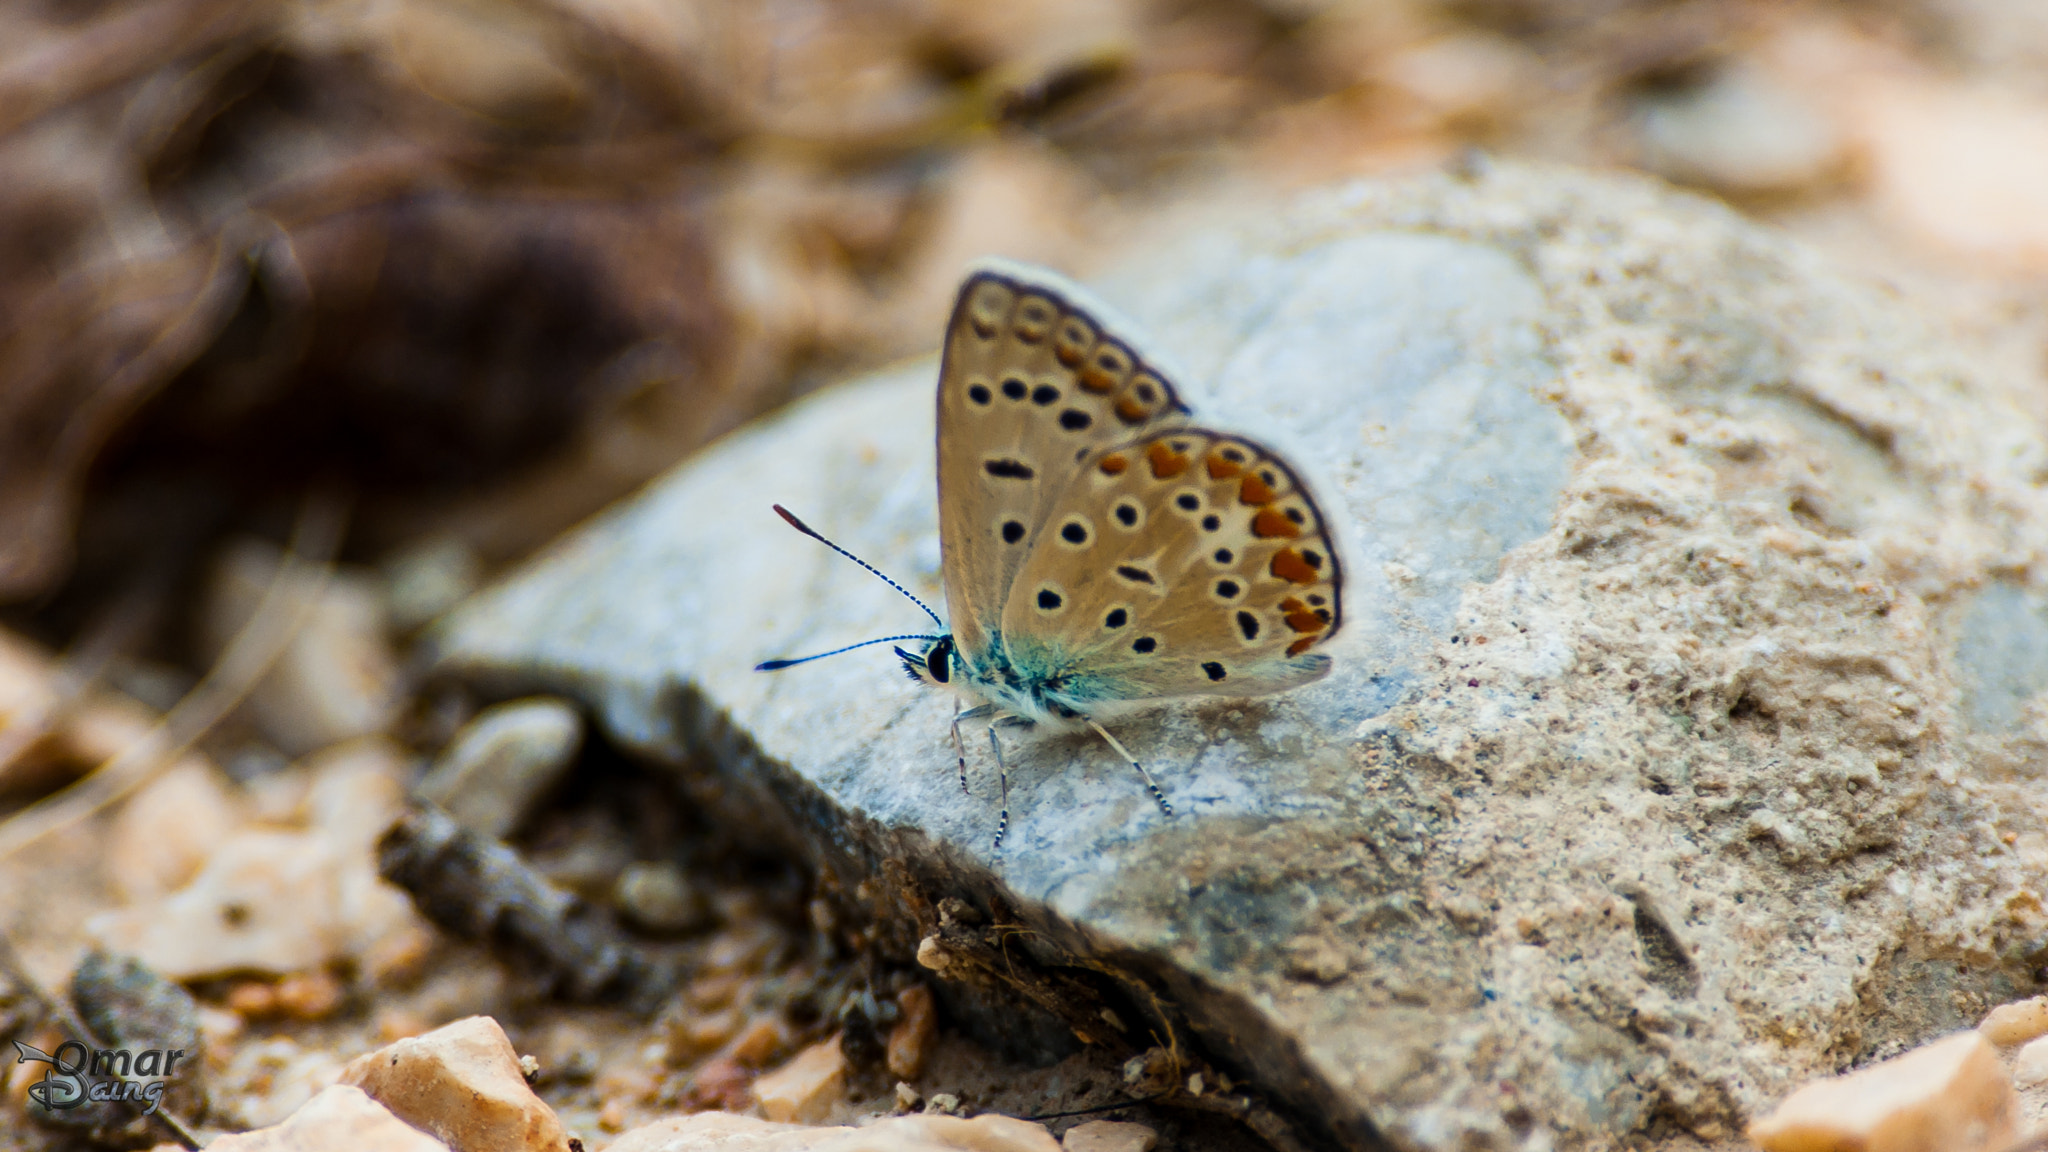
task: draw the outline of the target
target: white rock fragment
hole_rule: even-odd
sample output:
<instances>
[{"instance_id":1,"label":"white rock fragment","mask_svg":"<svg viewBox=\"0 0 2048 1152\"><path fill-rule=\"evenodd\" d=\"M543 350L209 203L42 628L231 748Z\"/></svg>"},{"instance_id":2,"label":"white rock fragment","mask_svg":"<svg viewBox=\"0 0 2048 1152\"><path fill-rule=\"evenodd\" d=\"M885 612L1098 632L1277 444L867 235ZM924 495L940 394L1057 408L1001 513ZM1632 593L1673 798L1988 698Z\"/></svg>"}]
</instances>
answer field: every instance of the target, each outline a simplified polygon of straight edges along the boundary
<instances>
[{"instance_id":1,"label":"white rock fragment","mask_svg":"<svg viewBox=\"0 0 2048 1152\"><path fill-rule=\"evenodd\" d=\"M1646 166L1666 176L1738 192L1754 193L1795 189L1823 178L1840 162L1845 144L1839 129L1799 95L1751 62L1738 62L1717 72L1700 85L1644 99L1636 110Z\"/></svg>"},{"instance_id":2,"label":"white rock fragment","mask_svg":"<svg viewBox=\"0 0 2048 1152\"><path fill-rule=\"evenodd\" d=\"M732 1113L707 1112L689 1116L669 1118L626 1133L609 1146L608 1152L770 1152L1062 1152L1059 1144L1042 1125L1003 1116L982 1116L971 1119L928 1115L891 1117L863 1127L808 1127L767 1121Z\"/></svg>"},{"instance_id":3,"label":"white rock fragment","mask_svg":"<svg viewBox=\"0 0 2048 1152\"><path fill-rule=\"evenodd\" d=\"M261 730L284 751L296 755L385 729L398 705L398 663L389 643L383 604L373 579L338 569L323 584L310 572L284 601L287 609L312 598L300 630L249 696L246 707ZM229 547L218 564L203 612L202 629L208 655L217 657L252 616L278 572L284 555L275 545L247 539Z\"/></svg>"},{"instance_id":4,"label":"white rock fragment","mask_svg":"<svg viewBox=\"0 0 2048 1152\"><path fill-rule=\"evenodd\" d=\"M1806 1085L1749 1128L1747 1136L1766 1152L1993 1152L2015 1139L2016 1100L2009 1080L1990 1043L1975 1030L1955 1034L1867 1068Z\"/></svg>"},{"instance_id":5,"label":"white rock fragment","mask_svg":"<svg viewBox=\"0 0 2048 1152\"><path fill-rule=\"evenodd\" d=\"M1077 1125L1067 1131L1062 1140L1062 1152L1152 1152L1158 1141L1157 1132L1142 1124L1114 1121L1098 1120Z\"/></svg>"},{"instance_id":6,"label":"white rock fragment","mask_svg":"<svg viewBox=\"0 0 2048 1152\"><path fill-rule=\"evenodd\" d=\"M240 822L240 807L227 779L209 763L190 758L174 766L134 794L120 809L107 840L107 867L116 888L129 903L156 898L189 882Z\"/></svg>"},{"instance_id":7,"label":"white rock fragment","mask_svg":"<svg viewBox=\"0 0 2048 1152\"><path fill-rule=\"evenodd\" d=\"M772 1120L815 1124L825 1120L844 1095L846 1065L839 1038L835 1036L809 1046L780 1068L755 1079L753 1093L765 1116Z\"/></svg>"},{"instance_id":8,"label":"white rock fragment","mask_svg":"<svg viewBox=\"0 0 2048 1152\"><path fill-rule=\"evenodd\" d=\"M343 1083L355 1085L407 1122L442 1139L455 1152L570 1152L570 1140L555 1112L528 1087L517 1053L495 1020L482 1016L461 1020L416 1038L402 1040L353 1060L342 1072Z\"/></svg>"},{"instance_id":9,"label":"white rock fragment","mask_svg":"<svg viewBox=\"0 0 2048 1152\"><path fill-rule=\"evenodd\" d=\"M1992 1044L2004 1047L2027 1042L2048 1033L2048 997L2036 997L2003 1004L1992 1009L1978 1026L1978 1031Z\"/></svg>"},{"instance_id":10,"label":"white rock fragment","mask_svg":"<svg viewBox=\"0 0 2048 1152\"><path fill-rule=\"evenodd\" d=\"M2013 1067L2013 1078L2015 1083L2023 1087L2031 1087L2048 1081L2048 1036L2027 1042L2016 1054Z\"/></svg>"},{"instance_id":11,"label":"white rock fragment","mask_svg":"<svg viewBox=\"0 0 2048 1152\"><path fill-rule=\"evenodd\" d=\"M555 697L535 697L500 704L484 710L459 731L418 787L419 794L442 808L464 828L494 839L503 839L515 830L537 800L560 779L581 745L583 730L581 714L567 702Z\"/></svg>"},{"instance_id":12,"label":"white rock fragment","mask_svg":"<svg viewBox=\"0 0 2048 1152\"><path fill-rule=\"evenodd\" d=\"M186 980L241 971L287 974L383 950L392 940L428 932L404 894L380 880L373 857L375 841L398 812L402 799L400 754L386 742L370 741L338 747L303 766L311 778L303 807L306 828L252 827L232 834L214 850L190 884L162 899L94 917L87 933L109 949L133 955L171 979Z\"/></svg>"},{"instance_id":13,"label":"white rock fragment","mask_svg":"<svg viewBox=\"0 0 2048 1152\"><path fill-rule=\"evenodd\" d=\"M361 1152L368 1148L381 1152L449 1152L448 1146L403 1121L355 1087L332 1084L279 1124L249 1132L219 1137L206 1146L213 1152Z\"/></svg>"}]
</instances>

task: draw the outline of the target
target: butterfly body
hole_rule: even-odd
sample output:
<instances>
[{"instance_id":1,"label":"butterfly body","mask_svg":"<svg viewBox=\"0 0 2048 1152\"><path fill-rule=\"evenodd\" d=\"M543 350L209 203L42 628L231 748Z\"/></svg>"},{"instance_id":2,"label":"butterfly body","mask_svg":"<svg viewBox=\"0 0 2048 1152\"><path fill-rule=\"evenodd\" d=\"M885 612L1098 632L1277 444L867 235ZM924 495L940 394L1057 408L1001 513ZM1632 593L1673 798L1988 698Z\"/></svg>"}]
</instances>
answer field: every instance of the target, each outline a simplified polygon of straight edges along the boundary
<instances>
[{"instance_id":1,"label":"butterfly body","mask_svg":"<svg viewBox=\"0 0 2048 1152\"><path fill-rule=\"evenodd\" d=\"M1332 533L1296 470L1274 451L1245 436L1195 424L1166 372L1136 346L1126 325L1081 289L1044 270L991 260L969 271L948 324L938 384L937 442L941 563L951 630L896 650L912 680L951 690L973 706L960 717L987 718L993 726L1091 727L1143 772L1098 720L1152 701L1200 695L1253 696L1288 690L1326 675L1332 661L1314 649L1341 626L1342 575ZM1171 810L1149 775L1145 778L1163 809Z\"/></svg>"}]
</instances>

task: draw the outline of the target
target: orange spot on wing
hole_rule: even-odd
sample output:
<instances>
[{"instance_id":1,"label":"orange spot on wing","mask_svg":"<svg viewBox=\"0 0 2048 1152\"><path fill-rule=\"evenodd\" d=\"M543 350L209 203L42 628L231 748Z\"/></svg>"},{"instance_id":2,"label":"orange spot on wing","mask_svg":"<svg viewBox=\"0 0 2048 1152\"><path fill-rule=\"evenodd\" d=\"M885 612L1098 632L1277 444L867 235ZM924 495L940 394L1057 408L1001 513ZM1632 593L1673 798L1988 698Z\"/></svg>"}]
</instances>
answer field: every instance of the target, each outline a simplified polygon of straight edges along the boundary
<instances>
[{"instance_id":1,"label":"orange spot on wing","mask_svg":"<svg viewBox=\"0 0 2048 1152\"><path fill-rule=\"evenodd\" d=\"M1309 611L1308 606L1297 597L1290 596L1277 607L1284 613L1289 614Z\"/></svg>"},{"instance_id":2,"label":"orange spot on wing","mask_svg":"<svg viewBox=\"0 0 2048 1152\"><path fill-rule=\"evenodd\" d=\"M1291 548L1283 548L1273 556L1270 566L1270 572L1276 577L1300 584L1307 585L1316 583L1317 575L1314 569L1309 566L1297 551Z\"/></svg>"},{"instance_id":3,"label":"orange spot on wing","mask_svg":"<svg viewBox=\"0 0 2048 1152\"><path fill-rule=\"evenodd\" d=\"M1126 471L1129 465L1128 459L1120 454L1112 454L1103 458L1098 465L1099 469L1104 475L1117 476Z\"/></svg>"},{"instance_id":4,"label":"orange spot on wing","mask_svg":"<svg viewBox=\"0 0 2048 1152\"><path fill-rule=\"evenodd\" d=\"M1165 480L1177 476L1186 470L1190 464L1190 459L1186 455L1175 452L1163 442L1154 442L1148 450L1147 455L1154 478Z\"/></svg>"},{"instance_id":5,"label":"orange spot on wing","mask_svg":"<svg viewBox=\"0 0 2048 1152\"><path fill-rule=\"evenodd\" d=\"M1077 379L1080 386L1085 390L1099 394L1114 391L1117 385L1117 378L1090 363L1079 371Z\"/></svg>"},{"instance_id":6,"label":"orange spot on wing","mask_svg":"<svg viewBox=\"0 0 2048 1152\"><path fill-rule=\"evenodd\" d=\"M1127 422L1135 423L1145 420L1149 415L1149 410L1142 404L1129 396L1116 401L1115 410L1118 415Z\"/></svg>"},{"instance_id":7,"label":"orange spot on wing","mask_svg":"<svg viewBox=\"0 0 2048 1152\"><path fill-rule=\"evenodd\" d=\"M1278 509L1268 507L1260 510L1253 519L1252 528L1255 535L1262 538L1292 538L1300 535L1300 528Z\"/></svg>"},{"instance_id":8,"label":"orange spot on wing","mask_svg":"<svg viewBox=\"0 0 2048 1152\"><path fill-rule=\"evenodd\" d=\"M1317 637L1307 636L1297 640L1286 649L1287 656L1297 656L1302 654L1317 641Z\"/></svg>"},{"instance_id":9,"label":"orange spot on wing","mask_svg":"<svg viewBox=\"0 0 2048 1152\"><path fill-rule=\"evenodd\" d=\"M1240 486L1240 500L1244 505L1257 506L1269 503L1277 497L1277 493L1256 474L1246 475Z\"/></svg>"},{"instance_id":10,"label":"orange spot on wing","mask_svg":"<svg viewBox=\"0 0 2048 1152\"><path fill-rule=\"evenodd\" d=\"M1310 633L1319 632L1322 628L1324 623L1321 618L1312 612L1306 611L1290 612L1285 616L1285 621L1292 630L1298 633Z\"/></svg>"},{"instance_id":11,"label":"orange spot on wing","mask_svg":"<svg viewBox=\"0 0 2048 1152\"><path fill-rule=\"evenodd\" d=\"M1229 460L1217 454L1212 454L1205 460L1209 478L1218 480L1230 478L1241 474L1243 470L1241 464Z\"/></svg>"}]
</instances>

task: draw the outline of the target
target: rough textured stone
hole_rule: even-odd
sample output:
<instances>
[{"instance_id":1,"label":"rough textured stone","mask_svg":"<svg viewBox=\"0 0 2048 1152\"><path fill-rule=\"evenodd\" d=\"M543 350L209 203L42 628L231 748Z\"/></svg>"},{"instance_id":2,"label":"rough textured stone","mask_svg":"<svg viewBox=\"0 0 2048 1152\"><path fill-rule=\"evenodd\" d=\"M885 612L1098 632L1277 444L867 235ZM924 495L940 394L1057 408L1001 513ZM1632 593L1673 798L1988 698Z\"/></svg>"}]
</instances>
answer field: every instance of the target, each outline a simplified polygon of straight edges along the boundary
<instances>
[{"instance_id":1,"label":"rough textured stone","mask_svg":"<svg viewBox=\"0 0 2048 1152\"><path fill-rule=\"evenodd\" d=\"M526 1084L517 1055L500 1026L490 1017L471 1017L359 1057L343 1069L342 1082L355 1085L410 1124L439 1138L456 1152L570 1152L570 1141L558 1117Z\"/></svg>"},{"instance_id":2,"label":"rough textured stone","mask_svg":"<svg viewBox=\"0 0 2048 1152\"><path fill-rule=\"evenodd\" d=\"M466 829L494 839L504 839L520 824L536 800L557 782L574 757L582 740L582 718L572 705L559 699L545 697L508 702L485 710L460 730L419 785L419 794L438 805Z\"/></svg>"},{"instance_id":3,"label":"rough textured stone","mask_svg":"<svg viewBox=\"0 0 2048 1152\"><path fill-rule=\"evenodd\" d=\"M219 1137L206 1146L214 1152L362 1152L368 1148L383 1152L448 1152L447 1145L409 1125L353 1086L331 1085L319 1093L280 1124L254 1131Z\"/></svg>"},{"instance_id":4,"label":"rough textured stone","mask_svg":"<svg viewBox=\"0 0 2048 1152\"><path fill-rule=\"evenodd\" d=\"M1097 1120L1079 1124L1068 1130L1062 1138L1062 1152L1152 1152L1158 1141L1156 1132L1144 1125L1134 1123Z\"/></svg>"},{"instance_id":5,"label":"rough textured stone","mask_svg":"<svg viewBox=\"0 0 2048 1152\"><path fill-rule=\"evenodd\" d=\"M1748 1136L1766 1152L1996 1152L2013 1142L2015 1102L2011 1083L1987 1040L1968 1030L1854 1073L1806 1085L1748 1131Z\"/></svg>"},{"instance_id":6,"label":"rough textured stone","mask_svg":"<svg viewBox=\"0 0 2048 1152\"><path fill-rule=\"evenodd\" d=\"M1985 649L1964 623L1990 599L2001 621L2032 618L2048 558L2038 380L1955 340L1938 317L1718 208L1641 182L1529 169L1477 169L1407 182L1352 185L1245 223L1162 236L1097 291L1142 321L1199 413L1287 449L1348 539L1346 622L1328 679L1281 697L1166 705L1113 725L1160 779L1181 814L1166 820L1094 737L1020 740L1011 759L1013 834L995 857L992 766L975 754L971 800L954 783L948 701L908 684L881 648L764 676L752 664L920 626L914 608L771 517L771 500L936 599L929 362L822 394L717 446L455 614L439 634L443 670L511 691L549 688L583 699L623 746L718 777L706 803L813 851L890 931L877 941L955 981L1006 985L1060 1016L1074 1033L1126 1053L1171 1033L1179 1056L1261 1089L1296 1123L1358 1148L1605 1147L1656 1122L1724 1139L1798 1082L1976 1022L1988 1006L2032 991L2048 840L2032 769L2048 751L2037 697L1972 712L1964 689L2038 653ZM1073 968L1121 981L1145 1020L1105 1010Z\"/></svg>"},{"instance_id":7,"label":"rough textured stone","mask_svg":"<svg viewBox=\"0 0 2048 1152\"><path fill-rule=\"evenodd\" d=\"M969 1119L940 1116L908 1116L889 1118L860 1128L810 1127L765 1121L747 1116L713 1112L667 1119L626 1133L609 1146L609 1152L1061 1152L1058 1144L1041 1125L1002 1116L985 1116Z\"/></svg>"},{"instance_id":8,"label":"rough textured stone","mask_svg":"<svg viewBox=\"0 0 2048 1152\"><path fill-rule=\"evenodd\" d=\"M752 1085L753 1094L763 1113L770 1120L816 1124L826 1120L844 1095L846 1064L839 1037L835 1036L804 1049L782 1067L758 1077Z\"/></svg>"}]
</instances>

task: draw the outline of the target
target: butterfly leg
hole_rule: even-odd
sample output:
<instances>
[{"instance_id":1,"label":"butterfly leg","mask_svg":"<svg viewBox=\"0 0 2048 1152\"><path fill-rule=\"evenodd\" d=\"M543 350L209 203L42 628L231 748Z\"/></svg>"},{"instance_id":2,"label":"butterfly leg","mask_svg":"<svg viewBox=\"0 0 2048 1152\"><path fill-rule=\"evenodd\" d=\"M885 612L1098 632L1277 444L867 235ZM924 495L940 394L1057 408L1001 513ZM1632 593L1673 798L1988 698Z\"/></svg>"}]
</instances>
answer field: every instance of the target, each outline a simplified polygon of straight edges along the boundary
<instances>
[{"instance_id":1,"label":"butterfly leg","mask_svg":"<svg viewBox=\"0 0 2048 1152\"><path fill-rule=\"evenodd\" d=\"M1008 803L1007 770L1000 743L995 731L995 725L991 724L988 730L988 734L998 767L1001 801L997 831L994 839L993 850L999 852L1006 834L1009 818Z\"/></svg>"},{"instance_id":2,"label":"butterfly leg","mask_svg":"<svg viewBox=\"0 0 2048 1152\"><path fill-rule=\"evenodd\" d=\"M1164 814L1170 818L1173 814L1173 809L1156 782L1145 768L1120 742L1098 723L1091 719L1086 721L1101 737L1141 775L1148 790Z\"/></svg>"},{"instance_id":3,"label":"butterfly leg","mask_svg":"<svg viewBox=\"0 0 2048 1152\"><path fill-rule=\"evenodd\" d=\"M962 713L958 705L951 726L951 737L956 750L959 780L963 795L972 796L967 783L964 746L960 732Z\"/></svg>"}]
</instances>

